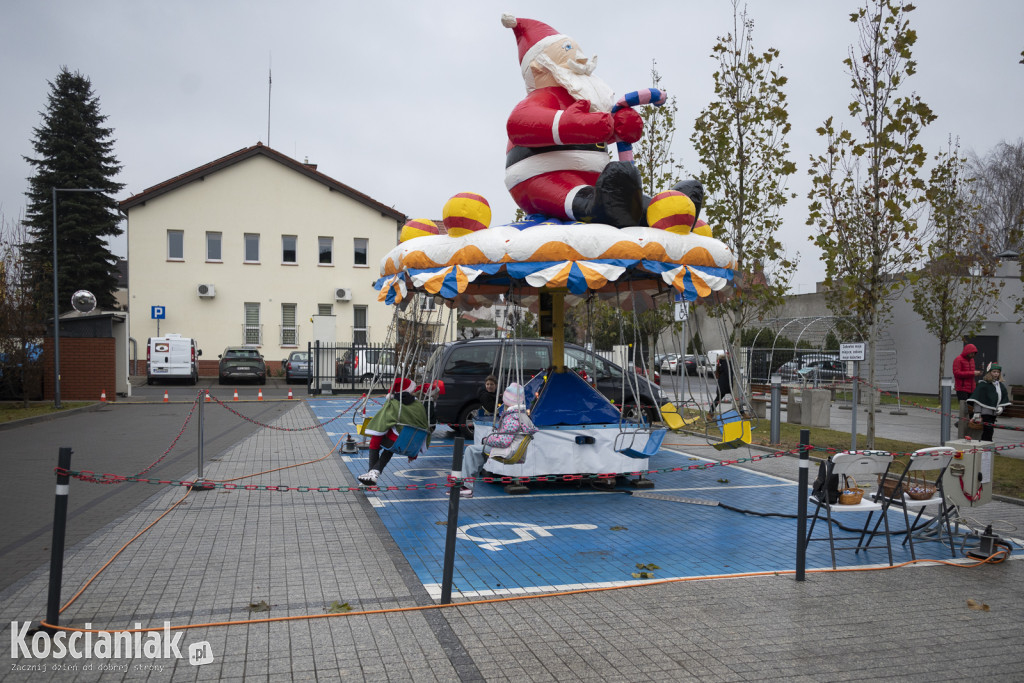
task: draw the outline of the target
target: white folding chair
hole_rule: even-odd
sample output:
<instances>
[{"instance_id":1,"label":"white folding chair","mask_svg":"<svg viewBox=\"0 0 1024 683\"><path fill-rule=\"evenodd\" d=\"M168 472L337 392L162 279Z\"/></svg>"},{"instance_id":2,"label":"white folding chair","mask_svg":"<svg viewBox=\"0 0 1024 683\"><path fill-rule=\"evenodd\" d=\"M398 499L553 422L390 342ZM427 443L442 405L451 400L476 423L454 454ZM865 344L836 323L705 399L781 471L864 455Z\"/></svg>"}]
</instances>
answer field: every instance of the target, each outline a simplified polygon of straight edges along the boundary
<instances>
[{"instance_id":1,"label":"white folding chair","mask_svg":"<svg viewBox=\"0 0 1024 683\"><path fill-rule=\"evenodd\" d=\"M888 498L886 507L895 506L903 509L908 532L902 544L909 544L912 558L916 559L914 536L928 540L942 541L944 529L952 557L957 556L953 542L950 518L954 508L946 503L942 481L945 472L956 452L953 448L945 446L920 449L912 454L905 468L888 495L880 487L875 498ZM917 526L927 506L938 506L937 514L920 527ZM918 512L911 523L908 513L913 510ZM878 532L879 519L871 533L871 538ZM933 532L928 529L933 525L937 525ZM927 537L934 532L935 538Z\"/></svg>"},{"instance_id":2,"label":"white folding chair","mask_svg":"<svg viewBox=\"0 0 1024 683\"><path fill-rule=\"evenodd\" d=\"M868 534L867 529L875 512L879 512L885 528L889 565L893 566L893 560L888 519L885 513L889 503L882 497L869 493L867 484L873 484L879 475L887 474L893 460L893 455L881 451L839 452L827 463L827 476L838 475L840 493L847 487L847 481L856 480L858 488L865 488L865 493L860 502L854 504L830 503L825 495L823 500L812 494L809 499L815 506L812 521L805 540L805 550L811 541L828 541L830 545L832 568L836 568L836 550L867 550L864 540ZM855 513L869 513L859 536L836 537L833 527L833 514ZM828 537L813 538L813 532L818 519L824 519L828 528ZM836 547L835 541L858 540L857 545Z\"/></svg>"}]
</instances>

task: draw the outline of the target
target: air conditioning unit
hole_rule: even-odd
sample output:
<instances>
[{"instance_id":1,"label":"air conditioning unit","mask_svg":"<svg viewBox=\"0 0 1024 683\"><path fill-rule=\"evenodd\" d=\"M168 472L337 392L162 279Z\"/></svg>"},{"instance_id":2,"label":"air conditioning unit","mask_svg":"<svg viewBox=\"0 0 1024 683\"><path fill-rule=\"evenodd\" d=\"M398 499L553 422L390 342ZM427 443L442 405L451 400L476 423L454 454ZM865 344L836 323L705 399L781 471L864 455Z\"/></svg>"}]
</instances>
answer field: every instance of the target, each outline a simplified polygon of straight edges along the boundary
<instances>
[{"instance_id":1,"label":"air conditioning unit","mask_svg":"<svg viewBox=\"0 0 1024 683\"><path fill-rule=\"evenodd\" d=\"M335 292L335 297L336 301L340 301L344 302L351 301L352 297L352 290L349 288L337 288Z\"/></svg>"},{"instance_id":2,"label":"air conditioning unit","mask_svg":"<svg viewBox=\"0 0 1024 683\"><path fill-rule=\"evenodd\" d=\"M215 288L213 284L199 284L197 287L197 293L199 297L210 298L215 297Z\"/></svg>"}]
</instances>

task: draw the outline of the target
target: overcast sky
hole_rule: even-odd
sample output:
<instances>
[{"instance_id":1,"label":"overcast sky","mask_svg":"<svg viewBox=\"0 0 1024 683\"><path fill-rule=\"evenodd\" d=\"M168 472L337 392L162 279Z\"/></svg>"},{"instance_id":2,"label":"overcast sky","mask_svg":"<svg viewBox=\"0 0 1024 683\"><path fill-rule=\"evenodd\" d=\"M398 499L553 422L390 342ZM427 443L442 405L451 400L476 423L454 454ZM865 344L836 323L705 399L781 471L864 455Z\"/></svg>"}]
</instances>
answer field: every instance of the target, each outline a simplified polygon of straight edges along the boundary
<instances>
[{"instance_id":1,"label":"overcast sky","mask_svg":"<svg viewBox=\"0 0 1024 683\"><path fill-rule=\"evenodd\" d=\"M261 0L148 2L88 0L5 0L0 11L0 212L9 220L23 214L33 127L40 125L49 87L62 65L89 77L114 134L116 155L122 165L123 199L174 176L257 142L268 143L268 68L274 74L269 117L269 146L297 159L317 163L322 172L412 217L439 218L445 200L457 192L474 191L489 199L496 224L510 221L515 207L503 184L506 117L525 93L512 31L501 26L501 13L537 19L576 39L587 53L600 56L596 72L619 93L650 86L651 59L656 59L665 89L679 101L675 153L690 170L698 166L690 141L693 121L712 95L711 46L733 26L729 0L652 0L605 2L446 0L442 2ZM939 116L923 138L931 151L958 135L964 150L983 154L1000 141L1024 138L1024 3L1020 0L922 0L910 20L919 37L914 53L920 71L907 82ZM815 129L828 116L844 117L851 92L841 63L857 34L848 17L861 3L851 0L749 0L756 49L779 48L790 105L792 160L799 166L790 188L799 194L788 210L782 240L791 254L802 254L793 291L810 292L824 272L805 225L808 157L823 150ZM126 255L124 239L112 245L116 254Z\"/></svg>"}]
</instances>

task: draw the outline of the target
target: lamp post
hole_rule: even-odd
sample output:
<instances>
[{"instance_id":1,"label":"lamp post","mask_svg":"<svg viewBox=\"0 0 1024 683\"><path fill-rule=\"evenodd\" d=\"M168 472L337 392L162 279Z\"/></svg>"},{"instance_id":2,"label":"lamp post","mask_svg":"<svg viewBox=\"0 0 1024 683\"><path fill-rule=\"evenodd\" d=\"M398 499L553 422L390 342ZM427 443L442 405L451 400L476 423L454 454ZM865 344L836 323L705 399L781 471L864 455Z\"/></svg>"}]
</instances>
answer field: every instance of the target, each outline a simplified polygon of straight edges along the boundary
<instances>
[{"instance_id":1,"label":"lamp post","mask_svg":"<svg viewBox=\"0 0 1024 683\"><path fill-rule=\"evenodd\" d=\"M53 238L53 298L54 320L54 366L55 378L54 405L56 409L61 409L60 380L60 342L58 294L58 273L57 266L58 262L57 251L57 192L93 192L102 193L103 189L93 188L62 188L52 187Z\"/></svg>"}]
</instances>

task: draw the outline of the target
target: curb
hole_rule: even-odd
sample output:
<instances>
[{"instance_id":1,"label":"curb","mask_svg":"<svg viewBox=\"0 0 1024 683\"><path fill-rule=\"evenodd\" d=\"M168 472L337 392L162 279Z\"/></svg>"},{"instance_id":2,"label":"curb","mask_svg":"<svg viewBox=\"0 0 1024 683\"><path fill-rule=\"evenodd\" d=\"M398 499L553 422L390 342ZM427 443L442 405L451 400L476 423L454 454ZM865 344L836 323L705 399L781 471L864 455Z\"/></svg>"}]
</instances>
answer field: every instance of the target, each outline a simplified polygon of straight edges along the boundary
<instances>
[{"instance_id":1,"label":"curb","mask_svg":"<svg viewBox=\"0 0 1024 683\"><path fill-rule=\"evenodd\" d=\"M35 423L59 419L65 416L85 412L98 410L108 404L100 401L89 405L57 412L9 421L0 423L0 431L17 428L18 427Z\"/></svg>"}]
</instances>

